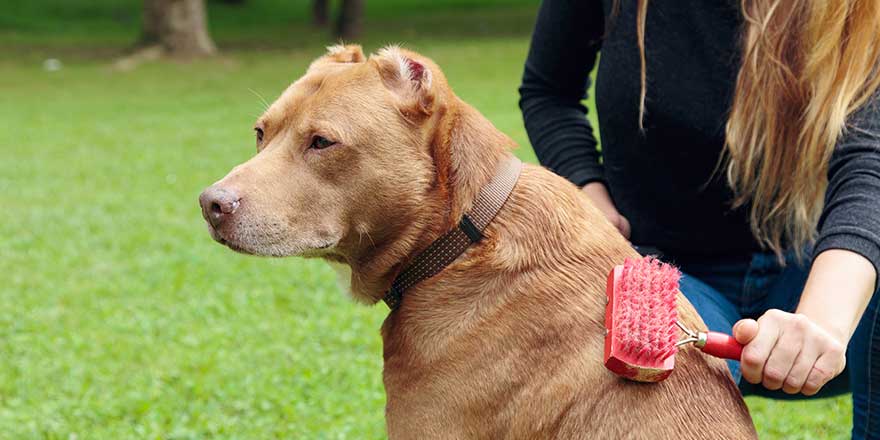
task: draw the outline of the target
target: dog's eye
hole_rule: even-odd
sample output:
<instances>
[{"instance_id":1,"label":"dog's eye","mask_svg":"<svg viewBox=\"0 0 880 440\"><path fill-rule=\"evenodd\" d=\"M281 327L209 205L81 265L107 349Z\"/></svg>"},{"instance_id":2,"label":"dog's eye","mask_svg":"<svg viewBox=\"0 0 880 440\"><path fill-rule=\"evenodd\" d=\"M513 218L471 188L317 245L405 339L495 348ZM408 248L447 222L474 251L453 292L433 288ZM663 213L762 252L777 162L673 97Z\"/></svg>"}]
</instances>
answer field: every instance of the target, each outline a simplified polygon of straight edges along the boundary
<instances>
[{"instance_id":1,"label":"dog's eye","mask_svg":"<svg viewBox=\"0 0 880 440\"><path fill-rule=\"evenodd\" d=\"M264 132L262 128L257 127L253 129L255 130L255 132L257 145L261 144L263 140L264 134Z\"/></svg>"},{"instance_id":2,"label":"dog's eye","mask_svg":"<svg viewBox=\"0 0 880 440\"><path fill-rule=\"evenodd\" d=\"M321 136L315 136L313 137L309 148L318 150L327 148L335 144L336 142L327 139Z\"/></svg>"}]
</instances>

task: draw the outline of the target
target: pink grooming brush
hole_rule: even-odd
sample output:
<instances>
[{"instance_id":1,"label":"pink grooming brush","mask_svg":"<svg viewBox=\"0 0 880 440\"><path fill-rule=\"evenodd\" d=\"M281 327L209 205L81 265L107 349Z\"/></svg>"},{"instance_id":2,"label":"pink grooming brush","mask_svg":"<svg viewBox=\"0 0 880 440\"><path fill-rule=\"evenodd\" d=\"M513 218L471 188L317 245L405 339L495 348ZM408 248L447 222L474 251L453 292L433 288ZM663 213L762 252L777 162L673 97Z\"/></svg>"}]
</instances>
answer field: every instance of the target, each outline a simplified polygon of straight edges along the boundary
<instances>
[{"instance_id":1,"label":"pink grooming brush","mask_svg":"<svg viewBox=\"0 0 880 440\"><path fill-rule=\"evenodd\" d=\"M678 321L677 300L680 272L672 266L650 257L639 259L626 259L623 265L615 266L609 274L606 293L608 298L605 321L606 331L604 361L606 368L618 375L632 380L644 382L659 382L668 377L674 368L674 358L679 346L692 343L706 353L718 357L737 360L741 357L742 347L732 336L716 332L694 332ZM679 328L688 336L678 341Z\"/></svg>"}]
</instances>

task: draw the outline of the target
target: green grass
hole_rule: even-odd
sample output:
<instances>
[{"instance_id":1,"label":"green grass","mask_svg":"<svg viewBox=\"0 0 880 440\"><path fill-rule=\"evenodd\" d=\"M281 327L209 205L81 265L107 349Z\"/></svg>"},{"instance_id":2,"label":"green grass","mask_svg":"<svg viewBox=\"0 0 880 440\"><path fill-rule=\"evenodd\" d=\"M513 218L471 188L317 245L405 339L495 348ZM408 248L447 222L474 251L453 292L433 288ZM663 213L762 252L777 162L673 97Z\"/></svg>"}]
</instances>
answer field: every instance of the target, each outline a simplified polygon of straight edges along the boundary
<instances>
[{"instance_id":1,"label":"green grass","mask_svg":"<svg viewBox=\"0 0 880 440\"><path fill-rule=\"evenodd\" d=\"M89 9L58 0L20 1L14 14L0 18L0 48L12 57L0 57L0 198L0 274L0 438L100 439L281 438L384 438L381 344L378 329L387 309L354 305L336 288L334 275L320 262L295 259L269 260L238 255L214 243L205 230L196 201L199 190L254 153L251 124L263 107L255 93L271 100L333 41L301 24L303 2L257 1L238 23L232 8L211 6L214 32L225 51L221 58L188 63L167 62L146 64L131 72L115 71L108 57L136 38L137 1L95 1ZM470 9L463 0L435 2L427 15L398 0L386 3L370 1L367 50L388 42L401 42L434 58L445 70L453 88L522 145L519 155L534 161L516 106L516 89L527 45L533 2L497 0L494 8ZM763 439L845 438L851 420L848 398L786 404L751 397L748 401ZM45 72L40 65L44 56L57 56L66 64L60 72ZM263 15L270 23L256 32L250 24ZM291 25L272 13L276 7L292 15ZM285 37L264 47L256 46L269 35ZM42 9L61 12L42 17Z\"/></svg>"}]
</instances>

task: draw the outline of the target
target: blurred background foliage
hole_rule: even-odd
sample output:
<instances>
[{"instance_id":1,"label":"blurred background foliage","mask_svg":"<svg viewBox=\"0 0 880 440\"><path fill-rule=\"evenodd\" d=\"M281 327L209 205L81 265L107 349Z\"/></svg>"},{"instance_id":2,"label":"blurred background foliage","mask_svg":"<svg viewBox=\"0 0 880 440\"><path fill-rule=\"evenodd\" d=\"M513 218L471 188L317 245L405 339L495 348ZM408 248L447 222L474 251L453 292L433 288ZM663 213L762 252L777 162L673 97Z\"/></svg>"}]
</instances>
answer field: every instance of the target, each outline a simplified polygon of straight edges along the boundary
<instances>
[{"instance_id":1,"label":"blurred background foliage","mask_svg":"<svg viewBox=\"0 0 880 440\"><path fill-rule=\"evenodd\" d=\"M89 49L125 48L133 44L142 35L143 0L7 0L0 18L0 36L5 45L37 47L40 43L63 47ZM357 38L390 38L394 41L403 41L422 36L434 39L465 39L477 37L526 36L530 31L537 5L536 0L374 0L365 2L363 9L363 28ZM315 25L312 13L313 3L308 0L245 0L241 3L209 0L207 4L209 33L221 48L234 49L254 48L269 49L292 49L309 47L339 38L332 26L320 27ZM335 16L340 6L340 2L329 0L330 16Z\"/></svg>"}]
</instances>

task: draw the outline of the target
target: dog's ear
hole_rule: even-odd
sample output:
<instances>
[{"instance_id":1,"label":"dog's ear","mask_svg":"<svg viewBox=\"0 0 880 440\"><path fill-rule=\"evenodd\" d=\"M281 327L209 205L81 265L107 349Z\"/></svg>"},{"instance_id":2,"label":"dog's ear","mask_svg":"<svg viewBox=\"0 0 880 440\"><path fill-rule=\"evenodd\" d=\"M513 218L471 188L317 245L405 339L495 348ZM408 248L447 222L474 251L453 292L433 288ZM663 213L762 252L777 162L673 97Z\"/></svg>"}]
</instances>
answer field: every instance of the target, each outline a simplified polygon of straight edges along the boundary
<instances>
[{"instance_id":1,"label":"dog's ear","mask_svg":"<svg viewBox=\"0 0 880 440\"><path fill-rule=\"evenodd\" d=\"M327 47L328 54L325 57L334 62L341 63L360 63L365 61L365 57L360 45L346 45L341 44Z\"/></svg>"},{"instance_id":2,"label":"dog's ear","mask_svg":"<svg viewBox=\"0 0 880 440\"><path fill-rule=\"evenodd\" d=\"M327 47L327 54L317 59L311 63L308 70L311 71L312 69L330 64L345 63L363 63L366 59L360 45L343 45L341 44Z\"/></svg>"},{"instance_id":3,"label":"dog's ear","mask_svg":"<svg viewBox=\"0 0 880 440\"><path fill-rule=\"evenodd\" d=\"M390 46L380 50L376 56L372 57L375 61L380 75L386 87L400 97L404 114L413 117L431 115L434 100L434 92L432 86L432 73L430 67L425 63L418 60L413 56L395 46Z\"/></svg>"}]
</instances>

